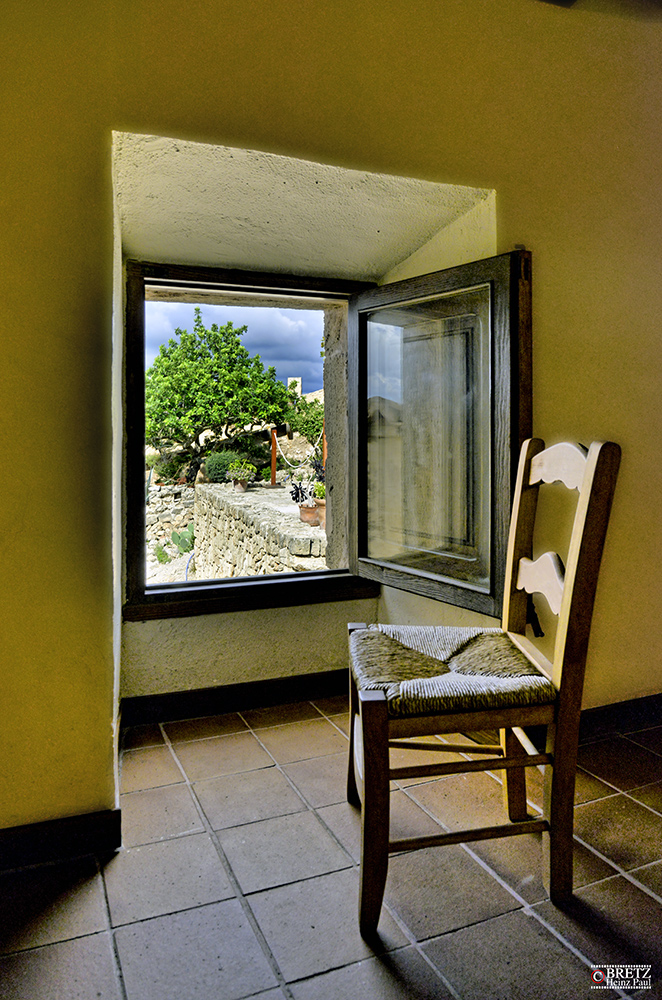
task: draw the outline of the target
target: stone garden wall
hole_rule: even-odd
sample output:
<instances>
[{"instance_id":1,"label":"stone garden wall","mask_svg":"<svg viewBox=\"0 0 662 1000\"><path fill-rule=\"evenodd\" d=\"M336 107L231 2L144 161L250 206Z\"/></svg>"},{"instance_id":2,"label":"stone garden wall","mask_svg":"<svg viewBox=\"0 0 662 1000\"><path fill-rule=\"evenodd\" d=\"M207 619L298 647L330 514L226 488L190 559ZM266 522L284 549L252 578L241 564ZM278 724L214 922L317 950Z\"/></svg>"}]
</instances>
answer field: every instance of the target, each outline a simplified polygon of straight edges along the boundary
<instances>
[{"instance_id":1,"label":"stone garden wall","mask_svg":"<svg viewBox=\"0 0 662 1000\"><path fill-rule=\"evenodd\" d=\"M146 539L148 546L153 547L153 543L161 542L162 544L170 542L172 531L181 531L193 522L195 488L191 485L159 485L148 487L148 498L146 506Z\"/></svg>"},{"instance_id":2,"label":"stone garden wall","mask_svg":"<svg viewBox=\"0 0 662 1000\"><path fill-rule=\"evenodd\" d=\"M298 508L291 499L287 490L256 486L251 486L246 493L235 492L230 484L198 484L195 488L195 562L197 579L262 575L283 572L326 570L326 534L322 528L309 526L301 522Z\"/></svg>"}]
</instances>

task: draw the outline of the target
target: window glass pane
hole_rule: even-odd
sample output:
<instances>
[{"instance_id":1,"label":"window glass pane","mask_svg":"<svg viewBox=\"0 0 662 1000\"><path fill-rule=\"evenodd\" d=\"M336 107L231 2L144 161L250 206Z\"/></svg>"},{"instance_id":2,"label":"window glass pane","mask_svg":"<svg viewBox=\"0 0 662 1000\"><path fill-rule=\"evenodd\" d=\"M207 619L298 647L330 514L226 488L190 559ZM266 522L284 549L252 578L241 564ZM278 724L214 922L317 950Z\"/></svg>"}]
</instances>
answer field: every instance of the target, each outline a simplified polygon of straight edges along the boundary
<instances>
[{"instance_id":1,"label":"window glass pane","mask_svg":"<svg viewBox=\"0 0 662 1000\"><path fill-rule=\"evenodd\" d=\"M198 294L147 289L145 308L145 575L146 586L298 573L327 571L323 366L324 309L263 305L257 294L243 304L222 305ZM291 494L296 483L300 505Z\"/></svg>"},{"instance_id":2,"label":"window glass pane","mask_svg":"<svg viewBox=\"0 0 662 1000\"><path fill-rule=\"evenodd\" d=\"M367 314L367 381L365 398L367 435L367 532L366 557L423 575L434 575L476 590L490 591L490 481L491 453L490 284L485 284L432 298L374 309Z\"/></svg>"}]
</instances>

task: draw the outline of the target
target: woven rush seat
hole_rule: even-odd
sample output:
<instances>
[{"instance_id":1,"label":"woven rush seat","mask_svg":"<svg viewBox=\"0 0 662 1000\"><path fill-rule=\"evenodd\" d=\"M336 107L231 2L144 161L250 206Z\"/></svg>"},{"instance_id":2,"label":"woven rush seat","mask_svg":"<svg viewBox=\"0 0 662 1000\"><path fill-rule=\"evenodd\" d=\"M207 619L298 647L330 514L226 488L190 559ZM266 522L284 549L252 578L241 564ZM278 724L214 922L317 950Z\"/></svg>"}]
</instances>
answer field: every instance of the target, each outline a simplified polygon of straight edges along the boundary
<instances>
[{"instance_id":1,"label":"woven rush seat","mask_svg":"<svg viewBox=\"0 0 662 1000\"><path fill-rule=\"evenodd\" d=\"M380 690L385 693L389 717L402 717L439 713L548 704L553 704L556 698L556 689L549 679L523 655L501 628L373 625L350 633L350 664L358 691Z\"/></svg>"}]
</instances>

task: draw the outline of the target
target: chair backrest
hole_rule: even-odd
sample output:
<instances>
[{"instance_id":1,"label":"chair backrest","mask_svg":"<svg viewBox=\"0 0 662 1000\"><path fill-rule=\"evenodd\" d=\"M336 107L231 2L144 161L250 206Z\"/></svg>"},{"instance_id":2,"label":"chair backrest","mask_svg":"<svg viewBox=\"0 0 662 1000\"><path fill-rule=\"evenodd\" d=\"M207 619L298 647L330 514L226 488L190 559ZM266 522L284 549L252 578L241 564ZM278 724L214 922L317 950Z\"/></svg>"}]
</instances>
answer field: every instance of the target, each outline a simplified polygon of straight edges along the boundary
<instances>
[{"instance_id":1,"label":"chair backrest","mask_svg":"<svg viewBox=\"0 0 662 1000\"><path fill-rule=\"evenodd\" d=\"M571 699L579 713L592 614L600 562L620 460L620 447L612 442L594 442L587 451L581 444L561 443L547 448L541 439L529 439L522 444L517 476L507 556L502 625L524 652L548 674L565 699ZM579 492L565 567L557 553L547 552L532 561L533 538L539 491L544 485L559 482ZM529 595L542 592L557 620L553 662L548 661L525 635Z\"/></svg>"}]
</instances>

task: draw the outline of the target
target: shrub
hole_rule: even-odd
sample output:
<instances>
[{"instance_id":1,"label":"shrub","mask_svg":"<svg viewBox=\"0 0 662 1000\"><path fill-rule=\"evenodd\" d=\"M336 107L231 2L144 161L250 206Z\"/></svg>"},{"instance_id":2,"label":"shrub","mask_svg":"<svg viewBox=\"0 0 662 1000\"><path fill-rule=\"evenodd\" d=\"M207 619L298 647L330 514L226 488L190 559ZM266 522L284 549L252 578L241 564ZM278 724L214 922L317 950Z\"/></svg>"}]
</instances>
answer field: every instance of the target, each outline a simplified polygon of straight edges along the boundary
<instances>
[{"instance_id":1,"label":"shrub","mask_svg":"<svg viewBox=\"0 0 662 1000\"><path fill-rule=\"evenodd\" d=\"M152 481L159 479L166 483L175 482L182 476L189 461L189 457L179 453L154 456L153 465L148 456L147 462L153 469Z\"/></svg>"},{"instance_id":2,"label":"shrub","mask_svg":"<svg viewBox=\"0 0 662 1000\"><path fill-rule=\"evenodd\" d=\"M205 459L205 469L207 478L212 482L217 483L225 482L227 477L226 475L230 465L238 458L237 453L230 450L225 450L218 452L214 452L207 455Z\"/></svg>"}]
</instances>

